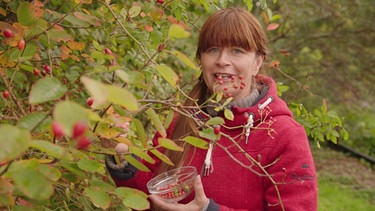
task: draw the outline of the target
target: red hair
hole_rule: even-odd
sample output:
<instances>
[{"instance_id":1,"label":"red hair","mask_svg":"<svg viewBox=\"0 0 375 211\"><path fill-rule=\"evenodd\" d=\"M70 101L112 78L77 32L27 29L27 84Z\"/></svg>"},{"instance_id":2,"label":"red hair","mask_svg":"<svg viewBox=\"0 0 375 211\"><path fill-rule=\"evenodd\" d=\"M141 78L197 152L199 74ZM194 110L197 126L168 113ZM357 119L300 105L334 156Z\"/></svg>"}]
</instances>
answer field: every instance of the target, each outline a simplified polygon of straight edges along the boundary
<instances>
[{"instance_id":1,"label":"red hair","mask_svg":"<svg viewBox=\"0 0 375 211\"><path fill-rule=\"evenodd\" d=\"M199 40L196 55L197 60L199 61L202 53L206 51L213 46L237 46L249 51L255 52L259 55L266 56L268 53L266 35L258 20L247 10L240 8L228 8L219 10L213 14L207 19L200 32Z\"/></svg>"}]
</instances>

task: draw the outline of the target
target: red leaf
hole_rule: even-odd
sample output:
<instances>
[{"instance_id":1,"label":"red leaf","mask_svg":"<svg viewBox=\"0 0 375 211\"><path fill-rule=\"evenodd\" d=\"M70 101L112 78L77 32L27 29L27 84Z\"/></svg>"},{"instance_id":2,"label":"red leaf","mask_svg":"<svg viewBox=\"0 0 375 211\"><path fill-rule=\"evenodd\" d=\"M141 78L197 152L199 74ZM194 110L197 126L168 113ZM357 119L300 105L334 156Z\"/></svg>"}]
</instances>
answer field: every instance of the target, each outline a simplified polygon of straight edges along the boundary
<instances>
[{"instance_id":1,"label":"red leaf","mask_svg":"<svg viewBox=\"0 0 375 211\"><path fill-rule=\"evenodd\" d=\"M271 23L267 26L267 30L270 31L277 29L279 26L279 24L275 23Z\"/></svg>"}]
</instances>

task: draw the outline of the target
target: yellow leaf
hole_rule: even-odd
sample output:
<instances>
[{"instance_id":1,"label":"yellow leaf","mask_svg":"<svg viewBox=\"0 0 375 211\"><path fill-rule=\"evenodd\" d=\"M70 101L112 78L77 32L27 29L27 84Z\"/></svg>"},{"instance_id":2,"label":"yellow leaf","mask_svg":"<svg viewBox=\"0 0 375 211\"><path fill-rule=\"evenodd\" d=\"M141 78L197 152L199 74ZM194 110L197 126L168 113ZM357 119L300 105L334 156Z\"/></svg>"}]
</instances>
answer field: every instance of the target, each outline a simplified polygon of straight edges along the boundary
<instances>
[{"instance_id":1,"label":"yellow leaf","mask_svg":"<svg viewBox=\"0 0 375 211\"><path fill-rule=\"evenodd\" d=\"M4 16L6 16L6 10L5 10L2 8L0 8L0 14Z\"/></svg>"},{"instance_id":2,"label":"yellow leaf","mask_svg":"<svg viewBox=\"0 0 375 211\"><path fill-rule=\"evenodd\" d=\"M52 162L53 161L55 160L49 159L39 159L39 161L38 159L39 163L46 164L48 164Z\"/></svg>"},{"instance_id":3,"label":"yellow leaf","mask_svg":"<svg viewBox=\"0 0 375 211\"><path fill-rule=\"evenodd\" d=\"M117 141L117 142L126 144L130 146L131 146L135 145L128 139L124 137L117 137L113 139Z\"/></svg>"},{"instance_id":4,"label":"yellow leaf","mask_svg":"<svg viewBox=\"0 0 375 211\"><path fill-rule=\"evenodd\" d=\"M186 38L190 36L190 33L186 31L185 30L182 25L176 24L172 24L170 28L169 27L168 37L171 38Z\"/></svg>"},{"instance_id":5,"label":"yellow leaf","mask_svg":"<svg viewBox=\"0 0 375 211\"><path fill-rule=\"evenodd\" d=\"M183 53L176 50L176 51L171 52L186 65L194 70L199 70L199 69L195 64L194 62L193 62L184 54Z\"/></svg>"},{"instance_id":6,"label":"yellow leaf","mask_svg":"<svg viewBox=\"0 0 375 211\"><path fill-rule=\"evenodd\" d=\"M62 45L61 48L61 59L64 60L69 59L70 57L71 50L69 48L64 45Z\"/></svg>"},{"instance_id":7,"label":"yellow leaf","mask_svg":"<svg viewBox=\"0 0 375 211\"><path fill-rule=\"evenodd\" d=\"M183 148L182 147L177 145L175 142L170 139L166 138L158 138L159 145L163 146L165 148L176 151L183 151Z\"/></svg>"},{"instance_id":8,"label":"yellow leaf","mask_svg":"<svg viewBox=\"0 0 375 211\"><path fill-rule=\"evenodd\" d=\"M85 46L85 43L83 42L69 41L68 43L68 47L73 50L83 50Z\"/></svg>"},{"instance_id":9,"label":"yellow leaf","mask_svg":"<svg viewBox=\"0 0 375 211\"><path fill-rule=\"evenodd\" d=\"M168 66L164 64L161 64L156 66L157 71L159 72L166 81L174 87L177 87L178 77L176 73Z\"/></svg>"}]
</instances>

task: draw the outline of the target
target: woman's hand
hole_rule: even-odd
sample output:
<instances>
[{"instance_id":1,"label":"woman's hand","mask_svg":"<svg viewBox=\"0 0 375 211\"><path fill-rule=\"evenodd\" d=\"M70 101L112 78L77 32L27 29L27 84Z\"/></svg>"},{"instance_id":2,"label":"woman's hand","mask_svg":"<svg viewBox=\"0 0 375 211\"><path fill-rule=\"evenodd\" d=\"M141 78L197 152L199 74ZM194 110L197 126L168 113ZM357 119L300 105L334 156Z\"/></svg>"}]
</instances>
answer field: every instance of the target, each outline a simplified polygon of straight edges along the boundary
<instances>
[{"instance_id":1,"label":"woman's hand","mask_svg":"<svg viewBox=\"0 0 375 211\"><path fill-rule=\"evenodd\" d=\"M201 210L205 205L209 203L209 199L205 195L203 187L200 176L198 175L194 180L193 186L195 191L195 199L187 204L170 203L162 201L162 199L156 195L150 195L150 198L153 202L156 210L171 211L201 211Z\"/></svg>"}]
</instances>

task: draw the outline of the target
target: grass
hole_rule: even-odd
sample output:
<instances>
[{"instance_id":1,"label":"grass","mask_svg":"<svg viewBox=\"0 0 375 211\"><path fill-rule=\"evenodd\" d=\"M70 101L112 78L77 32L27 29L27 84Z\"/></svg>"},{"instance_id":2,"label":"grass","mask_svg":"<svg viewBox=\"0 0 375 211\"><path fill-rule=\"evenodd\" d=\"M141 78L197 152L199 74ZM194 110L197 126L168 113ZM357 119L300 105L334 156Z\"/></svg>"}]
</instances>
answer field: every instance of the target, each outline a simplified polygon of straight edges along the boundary
<instances>
[{"instance_id":1,"label":"grass","mask_svg":"<svg viewBox=\"0 0 375 211\"><path fill-rule=\"evenodd\" d=\"M369 164L349 156L343 153L334 151L328 148L323 147L319 149L314 145L311 145L311 149L313 154L317 171L319 190L319 202L318 211L360 211L364 210L366 211L375 210L375 172Z\"/></svg>"},{"instance_id":2,"label":"grass","mask_svg":"<svg viewBox=\"0 0 375 211\"><path fill-rule=\"evenodd\" d=\"M352 189L344 187L339 183L323 177L319 179L319 201L318 210L321 211L366 211L375 210L375 205L370 203L369 198L369 194L365 192Z\"/></svg>"}]
</instances>

